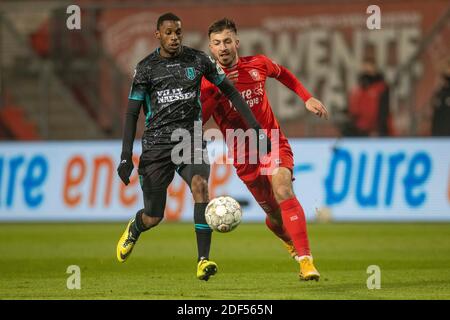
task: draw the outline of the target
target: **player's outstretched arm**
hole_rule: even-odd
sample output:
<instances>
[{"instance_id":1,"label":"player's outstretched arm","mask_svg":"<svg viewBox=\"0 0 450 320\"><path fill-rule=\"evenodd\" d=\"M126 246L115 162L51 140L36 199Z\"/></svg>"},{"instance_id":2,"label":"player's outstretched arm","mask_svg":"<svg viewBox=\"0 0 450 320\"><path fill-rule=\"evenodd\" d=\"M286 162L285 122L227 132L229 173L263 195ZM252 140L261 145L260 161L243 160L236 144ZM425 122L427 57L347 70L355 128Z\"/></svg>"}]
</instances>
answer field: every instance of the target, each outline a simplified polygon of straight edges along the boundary
<instances>
[{"instance_id":1,"label":"player's outstretched arm","mask_svg":"<svg viewBox=\"0 0 450 320\"><path fill-rule=\"evenodd\" d=\"M122 144L121 161L117 170L119 176L126 186L130 182L129 178L134 167L132 160L132 153L134 140L135 138L137 123L142 102L143 101L138 100L130 99L128 101L127 113L126 111L125 121Z\"/></svg>"},{"instance_id":2,"label":"player's outstretched arm","mask_svg":"<svg viewBox=\"0 0 450 320\"><path fill-rule=\"evenodd\" d=\"M222 93L230 100L233 105L243 118L247 124L249 128L255 129L258 136L258 142L260 146L263 143L267 143L267 152L271 152L271 146L270 142L265 134L259 134L262 127L261 126L254 116L250 108L237 90L232 83L228 78L224 78L224 79L218 86Z\"/></svg>"},{"instance_id":3,"label":"player's outstretched arm","mask_svg":"<svg viewBox=\"0 0 450 320\"><path fill-rule=\"evenodd\" d=\"M291 90L295 92L305 103L306 109L311 112L321 117L325 117L325 119L328 119L328 112L326 108L318 99L314 98L297 78L286 68L282 66L277 65L279 69L279 73L276 79Z\"/></svg>"}]
</instances>

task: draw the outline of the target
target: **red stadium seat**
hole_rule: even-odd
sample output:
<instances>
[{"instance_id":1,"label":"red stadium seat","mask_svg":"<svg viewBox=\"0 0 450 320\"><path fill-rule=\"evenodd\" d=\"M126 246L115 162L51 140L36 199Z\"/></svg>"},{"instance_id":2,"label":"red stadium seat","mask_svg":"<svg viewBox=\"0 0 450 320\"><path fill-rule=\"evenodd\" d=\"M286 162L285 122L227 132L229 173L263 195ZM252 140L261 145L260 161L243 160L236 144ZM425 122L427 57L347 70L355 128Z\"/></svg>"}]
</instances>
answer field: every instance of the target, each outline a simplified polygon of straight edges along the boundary
<instances>
[{"instance_id":1,"label":"red stadium seat","mask_svg":"<svg viewBox=\"0 0 450 320\"><path fill-rule=\"evenodd\" d=\"M40 138L35 124L26 119L25 115L22 109L18 107L11 106L7 106L0 109L0 126L7 132L8 136L15 140L39 140Z\"/></svg>"}]
</instances>

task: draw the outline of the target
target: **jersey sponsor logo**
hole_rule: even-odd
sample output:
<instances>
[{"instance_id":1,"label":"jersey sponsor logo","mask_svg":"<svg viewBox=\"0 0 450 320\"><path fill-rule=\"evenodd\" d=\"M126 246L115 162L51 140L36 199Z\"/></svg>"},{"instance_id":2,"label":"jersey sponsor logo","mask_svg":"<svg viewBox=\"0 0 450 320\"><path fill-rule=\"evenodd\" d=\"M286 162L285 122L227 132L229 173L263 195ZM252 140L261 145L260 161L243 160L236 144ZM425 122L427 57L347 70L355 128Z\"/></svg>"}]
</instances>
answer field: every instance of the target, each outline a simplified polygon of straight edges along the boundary
<instances>
[{"instance_id":1,"label":"jersey sponsor logo","mask_svg":"<svg viewBox=\"0 0 450 320\"><path fill-rule=\"evenodd\" d=\"M183 88L178 88L176 89L169 89L165 90L157 91L157 99L158 103L163 104L165 104L177 101L184 100L188 100L194 98L196 98L196 91L184 92L183 93Z\"/></svg>"},{"instance_id":2,"label":"jersey sponsor logo","mask_svg":"<svg viewBox=\"0 0 450 320\"><path fill-rule=\"evenodd\" d=\"M259 96L263 96L264 94L264 89L262 83L258 83L253 89L248 89L241 91L241 94L244 99L251 99L252 97Z\"/></svg>"},{"instance_id":3,"label":"jersey sponsor logo","mask_svg":"<svg viewBox=\"0 0 450 320\"><path fill-rule=\"evenodd\" d=\"M189 68L185 68L185 73L186 77L190 80L194 80L196 76L196 74L195 69L192 67L187 67Z\"/></svg>"},{"instance_id":4,"label":"jersey sponsor logo","mask_svg":"<svg viewBox=\"0 0 450 320\"><path fill-rule=\"evenodd\" d=\"M259 70L253 69L249 71L250 76L251 76L254 81L260 81L260 75L258 71Z\"/></svg>"},{"instance_id":5,"label":"jersey sponsor logo","mask_svg":"<svg viewBox=\"0 0 450 320\"><path fill-rule=\"evenodd\" d=\"M251 108L256 105L259 105L263 100L264 92L264 88L262 83L258 83L253 89L247 89L240 92L242 97L246 102L249 106ZM232 106L231 102L230 101L230 106Z\"/></svg>"},{"instance_id":6,"label":"jersey sponsor logo","mask_svg":"<svg viewBox=\"0 0 450 320\"><path fill-rule=\"evenodd\" d=\"M241 95L250 108L252 108L256 105L258 105L263 102L263 97L265 93L263 84L260 82L252 89L247 89L240 92ZM228 101L230 108L237 112L237 111L232 104L231 101Z\"/></svg>"}]
</instances>

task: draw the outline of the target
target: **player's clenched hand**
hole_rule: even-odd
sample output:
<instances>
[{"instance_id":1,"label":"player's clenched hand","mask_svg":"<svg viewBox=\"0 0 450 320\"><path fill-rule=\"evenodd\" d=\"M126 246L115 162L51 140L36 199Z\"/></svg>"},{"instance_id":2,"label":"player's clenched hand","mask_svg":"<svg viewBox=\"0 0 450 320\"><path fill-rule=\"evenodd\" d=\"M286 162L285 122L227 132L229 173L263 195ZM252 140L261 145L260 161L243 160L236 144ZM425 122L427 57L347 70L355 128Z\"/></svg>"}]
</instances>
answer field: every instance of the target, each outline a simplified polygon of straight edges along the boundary
<instances>
[{"instance_id":1,"label":"player's clenched hand","mask_svg":"<svg viewBox=\"0 0 450 320\"><path fill-rule=\"evenodd\" d=\"M307 109L311 112L319 116L320 117L324 116L326 120L327 118L328 120L328 112L325 106L317 99L313 97L312 97L308 99L305 104Z\"/></svg>"},{"instance_id":2,"label":"player's clenched hand","mask_svg":"<svg viewBox=\"0 0 450 320\"><path fill-rule=\"evenodd\" d=\"M121 157L121 161L117 169L118 175L125 185L128 185L130 182L129 178L134 167L131 155L126 154L122 154Z\"/></svg>"}]
</instances>

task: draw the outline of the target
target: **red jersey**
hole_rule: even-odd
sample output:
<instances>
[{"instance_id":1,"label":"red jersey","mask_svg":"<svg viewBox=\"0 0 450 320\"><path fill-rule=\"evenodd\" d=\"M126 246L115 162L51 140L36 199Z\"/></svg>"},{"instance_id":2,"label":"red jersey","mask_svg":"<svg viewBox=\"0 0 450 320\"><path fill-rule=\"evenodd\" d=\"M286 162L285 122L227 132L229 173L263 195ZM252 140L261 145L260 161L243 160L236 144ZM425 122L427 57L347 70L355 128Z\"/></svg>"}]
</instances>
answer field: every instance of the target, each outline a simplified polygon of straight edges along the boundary
<instances>
[{"instance_id":1,"label":"red jersey","mask_svg":"<svg viewBox=\"0 0 450 320\"><path fill-rule=\"evenodd\" d=\"M349 113L354 118L355 126L361 131L368 134L374 131L382 131L378 129L384 125L380 123L380 117L379 113L381 108L382 95L386 92L387 87L384 81L378 81L371 84L367 87L363 87L359 86L352 90L349 101Z\"/></svg>"},{"instance_id":2,"label":"red jersey","mask_svg":"<svg viewBox=\"0 0 450 320\"><path fill-rule=\"evenodd\" d=\"M238 70L238 79L235 86L251 109L256 119L267 132L268 137L271 138L271 129L278 129L280 146L288 143L286 138L282 132L273 112L268 100L265 88L265 84L268 77L275 78L296 93L306 102L312 96L296 78L290 71L272 61L264 55L257 55L255 56L241 57L236 65L231 68L223 68L226 74ZM202 105L203 123L207 122L211 115L219 127L225 138L227 129L240 129L247 130L248 126L231 104L227 98L220 94L219 89L203 77L201 89L201 99ZM234 149L237 150L237 146L234 142ZM238 154L234 151L234 155Z\"/></svg>"}]
</instances>

